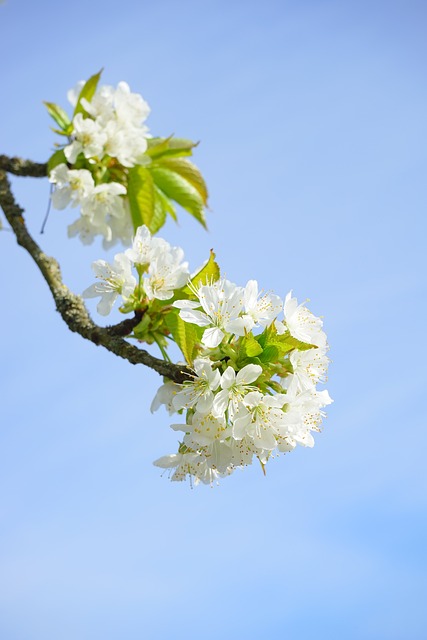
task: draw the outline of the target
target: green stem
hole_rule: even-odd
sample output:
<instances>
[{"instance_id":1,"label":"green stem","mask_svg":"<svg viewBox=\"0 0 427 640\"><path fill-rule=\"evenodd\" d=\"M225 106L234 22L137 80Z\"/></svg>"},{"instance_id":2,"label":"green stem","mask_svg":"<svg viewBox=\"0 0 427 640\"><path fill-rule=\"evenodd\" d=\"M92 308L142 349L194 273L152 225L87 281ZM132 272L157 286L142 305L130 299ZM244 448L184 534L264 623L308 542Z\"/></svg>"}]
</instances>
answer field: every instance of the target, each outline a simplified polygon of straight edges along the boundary
<instances>
[{"instance_id":1,"label":"green stem","mask_svg":"<svg viewBox=\"0 0 427 640\"><path fill-rule=\"evenodd\" d=\"M156 343L160 350L165 361L170 362L171 362L171 360L168 355L165 349L158 339L155 334L152 334L153 337Z\"/></svg>"}]
</instances>

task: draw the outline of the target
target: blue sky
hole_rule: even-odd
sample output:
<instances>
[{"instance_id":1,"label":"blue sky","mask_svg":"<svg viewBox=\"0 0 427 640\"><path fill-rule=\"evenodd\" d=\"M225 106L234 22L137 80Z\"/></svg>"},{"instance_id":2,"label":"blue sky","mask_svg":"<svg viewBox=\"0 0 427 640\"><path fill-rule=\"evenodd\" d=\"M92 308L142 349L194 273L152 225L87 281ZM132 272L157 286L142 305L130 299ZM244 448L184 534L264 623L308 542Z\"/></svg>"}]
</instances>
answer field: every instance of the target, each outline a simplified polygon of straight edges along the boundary
<instances>
[{"instance_id":1,"label":"blue sky","mask_svg":"<svg viewBox=\"0 0 427 640\"><path fill-rule=\"evenodd\" d=\"M332 356L328 388L335 401L313 450L301 449L271 462L265 479L257 467L238 472L214 488L169 483L151 461L177 447L166 413L149 414L148 408L160 380L154 372L128 365L70 333L54 310L47 287L9 233L0 234L0 264L3 293L1 365L0 480L0 637L9 640L92 640L236 637L305 640L424 640L427 636L425 609L426 575L425 375L426 259L426 82L425 2L404 1L175 2L75 2L71 4L9 0L0 5L0 39L3 51L0 133L1 152L44 161L55 139L41 100L66 104L66 90L102 67L107 84L125 80L151 104L150 129L156 135L176 134L202 141L194 154L211 190L208 235L183 213L178 226L169 222L162 233L170 242L183 246L193 269L214 249L226 276L241 285L251 278L282 296L290 289L324 319ZM47 180L15 179L15 194L27 211L28 224L48 254L60 257L65 281L78 293L92 282L91 261L104 255L98 243L88 248L65 238L71 212L52 212L44 237L38 235L48 199Z\"/></svg>"}]
</instances>

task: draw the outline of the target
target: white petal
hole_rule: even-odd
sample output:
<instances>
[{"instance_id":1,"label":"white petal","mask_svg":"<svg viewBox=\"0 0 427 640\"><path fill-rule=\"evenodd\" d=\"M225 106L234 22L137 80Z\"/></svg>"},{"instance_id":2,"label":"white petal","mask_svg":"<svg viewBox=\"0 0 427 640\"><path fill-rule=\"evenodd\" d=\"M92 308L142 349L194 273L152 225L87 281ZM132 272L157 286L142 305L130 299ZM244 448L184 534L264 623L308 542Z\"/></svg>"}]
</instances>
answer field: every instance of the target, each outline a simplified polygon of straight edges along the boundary
<instances>
[{"instance_id":1,"label":"white petal","mask_svg":"<svg viewBox=\"0 0 427 640\"><path fill-rule=\"evenodd\" d=\"M204 345L210 348L214 348L218 346L221 342L225 334L218 328L214 328L206 329L202 337L202 341ZM198 326L203 326L202 324Z\"/></svg>"},{"instance_id":2,"label":"white petal","mask_svg":"<svg viewBox=\"0 0 427 640\"><path fill-rule=\"evenodd\" d=\"M182 320L186 321L184 322L195 324L199 326L207 326L211 324L211 319L203 313L199 311L193 310L188 310L182 309L179 314Z\"/></svg>"},{"instance_id":3,"label":"white petal","mask_svg":"<svg viewBox=\"0 0 427 640\"><path fill-rule=\"evenodd\" d=\"M241 336L245 335L245 330L247 325L247 321L243 318L237 318L224 324L224 327L226 331L233 333L236 335Z\"/></svg>"},{"instance_id":4,"label":"white petal","mask_svg":"<svg viewBox=\"0 0 427 640\"><path fill-rule=\"evenodd\" d=\"M195 309L201 306L200 302L184 299L182 300L177 300L173 303L172 307L173 306L180 309Z\"/></svg>"},{"instance_id":5,"label":"white petal","mask_svg":"<svg viewBox=\"0 0 427 640\"><path fill-rule=\"evenodd\" d=\"M258 284L256 280L249 280L245 288L244 296L245 306L246 311L251 310L255 306L256 306L258 294Z\"/></svg>"},{"instance_id":6,"label":"white petal","mask_svg":"<svg viewBox=\"0 0 427 640\"><path fill-rule=\"evenodd\" d=\"M100 293L98 289L98 283L94 283L83 291L81 295L85 298L89 298L98 297L100 296Z\"/></svg>"},{"instance_id":7,"label":"white petal","mask_svg":"<svg viewBox=\"0 0 427 640\"><path fill-rule=\"evenodd\" d=\"M251 415L252 414L248 413L245 415L240 414L238 418L235 419L232 432L233 434L233 438L237 440L242 440L247 434L247 429L251 422Z\"/></svg>"},{"instance_id":8,"label":"white petal","mask_svg":"<svg viewBox=\"0 0 427 640\"><path fill-rule=\"evenodd\" d=\"M229 401L229 396L228 391L225 389L216 394L213 403L213 408L212 412L215 417L222 417L226 411Z\"/></svg>"},{"instance_id":9,"label":"white petal","mask_svg":"<svg viewBox=\"0 0 427 640\"><path fill-rule=\"evenodd\" d=\"M278 335L283 335L287 330L287 329L286 325L282 322L276 319L274 323L276 330Z\"/></svg>"},{"instance_id":10,"label":"white petal","mask_svg":"<svg viewBox=\"0 0 427 640\"><path fill-rule=\"evenodd\" d=\"M119 294L115 291L104 293L100 301L97 306L97 310L99 314L105 316L110 313L113 305L118 295Z\"/></svg>"},{"instance_id":11,"label":"white petal","mask_svg":"<svg viewBox=\"0 0 427 640\"><path fill-rule=\"evenodd\" d=\"M181 454L170 454L172 455L163 456L153 462L153 465L163 468L173 468L177 466L181 460L182 457Z\"/></svg>"},{"instance_id":12,"label":"white petal","mask_svg":"<svg viewBox=\"0 0 427 640\"><path fill-rule=\"evenodd\" d=\"M204 414L209 412L212 407L213 399L213 393L209 390L207 390L200 398L197 404L197 411L200 413Z\"/></svg>"},{"instance_id":13,"label":"white petal","mask_svg":"<svg viewBox=\"0 0 427 640\"><path fill-rule=\"evenodd\" d=\"M228 389L235 383L236 379L236 374L234 370L231 366L228 366L224 373L223 373L221 381L221 385L222 389ZM240 375L240 371L239 374L237 375Z\"/></svg>"},{"instance_id":14,"label":"white petal","mask_svg":"<svg viewBox=\"0 0 427 640\"><path fill-rule=\"evenodd\" d=\"M189 426L185 424L174 423L169 426L175 431L178 431L187 432L189 428Z\"/></svg>"},{"instance_id":15,"label":"white petal","mask_svg":"<svg viewBox=\"0 0 427 640\"><path fill-rule=\"evenodd\" d=\"M247 364L243 369L239 371L236 378L236 382L238 385L245 384L249 384L253 382L261 375L262 371L262 366L253 364Z\"/></svg>"},{"instance_id":16,"label":"white petal","mask_svg":"<svg viewBox=\"0 0 427 640\"><path fill-rule=\"evenodd\" d=\"M259 447L263 449L271 450L275 448L277 444L273 432L269 429L265 427L259 427L259 435L256 431L253 435L254 443Z\"/></svg>"}]
</instances>

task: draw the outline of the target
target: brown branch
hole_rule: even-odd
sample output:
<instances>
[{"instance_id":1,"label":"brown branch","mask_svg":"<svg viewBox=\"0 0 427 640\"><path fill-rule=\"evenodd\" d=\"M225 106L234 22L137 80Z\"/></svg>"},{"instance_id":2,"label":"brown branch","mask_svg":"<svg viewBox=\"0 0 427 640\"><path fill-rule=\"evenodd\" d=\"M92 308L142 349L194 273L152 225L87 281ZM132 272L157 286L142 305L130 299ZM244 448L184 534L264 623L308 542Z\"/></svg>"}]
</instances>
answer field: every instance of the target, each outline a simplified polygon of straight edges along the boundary
<instances>
[{"instance_id":1,"label":"brown branch","mask_svg":"<svg viewBox=\"0 0 427 640\"><path fill-rule=\"evenodd\" d=\"M30 254L46 281L52 294L58 311L70 330L77 333L94 344L102 346L118 356L127 360L132 364L143 364L153 369L160 374L179 384L188 379L191 374L186 367L167 362L153 356L146 351L128 343L122 336L124 331L128 334L137 323L136 318L130 319L116 325L104 328L96 324L91 318L81 297L72 293L62 281L59 264L55 259L46 255L34 240L28 231L23 215L23 209L16 203L5 171L0 169L0 204L19 244ZM47 166L16 159L8 159L11 164L15 166L16 175L33 175L42 176L40 168ZM0 167L3 160L6 156L0 156Z\"/></svg>"},{"instance_id":2,"label":"brown branch","mask_svg":"<svg viewBox=\"0 0 427 640\"><path fill-rule=\"evenodd\" d=\"M128 336L139 323L142 320L143 314L141 311L135 311L135 314L133 318L126 319L121 322L114 325L110 325L105 328L109 335L114 336L119 336L123 337Z\"/></svg>"},{"instance_id":3,"label":"brown branch","mask_svg":"<svg viewBox=\"0 0 427 640\"><path fill-rule=\"evenodd\" d=\"M20 176L31 177L47 177L47 163L36 163L32 161L23 159L16 157L11 158L4 155L0 155L0 170Z\"/></svg>"}]
</instances>

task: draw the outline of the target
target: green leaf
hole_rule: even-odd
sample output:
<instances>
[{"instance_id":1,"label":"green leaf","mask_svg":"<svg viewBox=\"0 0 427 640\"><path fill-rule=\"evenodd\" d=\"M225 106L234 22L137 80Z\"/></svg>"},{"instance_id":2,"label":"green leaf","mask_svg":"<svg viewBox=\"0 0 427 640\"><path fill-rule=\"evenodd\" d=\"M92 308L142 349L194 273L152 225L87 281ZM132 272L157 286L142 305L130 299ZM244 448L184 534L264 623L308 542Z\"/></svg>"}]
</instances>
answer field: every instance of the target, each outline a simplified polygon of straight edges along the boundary
<instances>
[{"instance_id":1,"label":"green leaf","mask_svg":"<svg viewBox=\"0 0 427 640\"><path fill-rule=\"evenodd\" d=\"M210 249L210 257L206 263L193 277L190 282L191 284L191 289L188 284L181 290L185 297L194 297L192 289L197 288L202 285L216 282L220 277L220 269L218 264L215 259L215 253Z\"/></svg>"},{"instance_id":2,"label":"green leaf","mask_svg":"<svg viewBox=\"0 0 427 640\"><path fill-rule=\"evenodd\" d=\"M155 164L159 164L163 168L169 169L179 175L195 188L201 197L204 205L206 206L208 197L208 193L206 184L199 169L192 163L189 160L181 158L162 158Z\"/></svg>"},{"instance_id":3,"label":"green leaf","mask_svg":"<svg viewBox=\"0 0 427 640\"><path fill-rule=\"evenodd\" d=\"M135 231L140 226L145 224L149 229L154 234L153 228L158 231L158 222L159 212L155 210L155 200L153 179L146 167L138 165L128 170L128 180L127 191L132 219Z\"/></svg>"},{"instance_id":4,"label":"green leaf","mask_svg":"<svg viewBox=\"0 0 427 640\"><path fill-rule=\"evenodd\" d=\"M204 201L197 189L193 185L180 175L170 169L152 165L150 165L149 170L157 187L170 199L178 203L192 215L206 228L206 223L204 213Z\"/></svg>"},{"instance_id":5,"label":"green leaf","mask_svg":"<svg viewBox=\"0 0 427 640\"><path fill-rule=\"evenodd\" d=\"M279 359L280 354L279 350L276 346L272 345L268 345L263 351L261 355L259 356L261 361L264 363L276 363Z\"/></svg>"},{"instance_id":6,"label":"green leaf","mask_svg":"<svg viewBox=\"0 0 427 640\"><path fill-rule=\"evenodd\" d=\"M79 113L87 113L81 103L81 101L84 97L90 103L96 91L103 69L102 69L96 74L95 74L88 79L82 88L80 92L76 106L74 111L73 118Z\"/></svg>"},{"instance_id":7,"label":"green leaf","mask_svg":"<svg viewBox=\"0 0 427 640\"><path fill-rule=\"evenodd\" d=\"M67 137L70 135L71 135L71 130L65 131L51 127L51 130L55 133L59 135L61 135Z\"/></svg>"},{"instance_id":8,"label":"green leaf","mask_svg":"<svg viewBox=\"0 0 427 640\"><path fill-rule=\"evenodd\" d=\"M146 334L149 328L151 322L151 318L149 314L145 314L140 322L134 327L133 332L136 337L140 339L144 339L146 338Z\"/></svg>"},{"instance_id":9,"label":"green leaf","mask_svg":"<svg viewBox=\"0 0 427 640\"><path fill-rule=\"evenodd\" d=\"M184 356L186 361L189 365L193 365L194 358L197 351L197 346L200 342L202 333L202 329L196 325L184 322L179 315L179 310L172 310L165 318L166 324L176 342L180 348Z\"/></svg>"},{"instance_id":10,"label":"green leaf","mask_svg":"<svg viewBox=\"0 0 427 640\"><path fill-rule=\"evenodd\" d=\"M58 132L63 135L68 135L72 129L71 122L68 115L60 106L53 103L48 102L44 101L44 105L45 105L47 109L49 114L60 128L61 131Z\"/></svg>"},{"instance_id":11,"label":"green leaf","mask_svg":"<svg viewBox=\"0 0 427 640\"><path fill-rule=\"evenodd\" d=\"M149 228L151 233L154 234L158 232L162 228L165 223L168 209L167 210L166 203L162 199L156 189L154 184L154 209L153 216Z\"/></svg>"},{"instance_id":12,"label":"green leaf","mask_svg":"<svg viewBox=\"0 0 427 640\"><path fill-rule=\"evenodd\" d=\"M298 349L300 351L305 351L308 349L317 349L316 345L303 342L294 337L288 332L279 335L273 323L270 326L265 328L263 332L257 337L257 340L264 350L262 357L263 362L272 362L279 359L279 356L283 356L285 355L294 349ZM276 356L276 350L278 353Z\"/></svg>"},{"instance_id":13,"label":"green leaf","mask_svg":"<svg viewBox=\"0 0 427 640\"><path fill-rule=\"evenodd\" d=\"M52 170L57 166L63 163L67 164L67 160L65 156L64 151L63 149L58 149L60 150L55 151L51 157L49 159L47 164L48 172L48 176Z\"/></svg>"},{"instance_id":14,"label":"green leaf","mask_svg":"<svg viewBox=\"0 0 427 640\"><path fill-rule=\"evenodd\" d=\"M268 327L265 330L258 338L259 342L263 345L264 349L273 346L277 348L282 356L291 351L297 349L302 351L318 347L315 345L303 342L290 335L289 330L283 334L278 334L273 324Z\"/></svg>"},{"instance_id":15,"label":"green leaf","mask_svg":"<svg viewBox=\"0 0 427 640\"><path fill-rule=\"evenodd\" d=\"M128 183L127 188L130 207L134 227L135 231L140 225L145 224L154 235L165 223L167 214L171 215L176 220L176 214L174 208L169 198L154 182L151 168L143 165L138 165L128 170Z\"/></svg>"},{"instance_id":16,"label":"green leaf","mask_svg":"<svg viewBox=\"0 0 427 640\"><path fill-rule=\"evenodd\" d=\"M263 348L255 338L251 332L243 337L240 347L240 353L250 358L257 356L263 352Z\"/></svg>"},{"instance_id":17,"label":"green leaf","mask_svg":"<svg viewBox=\"0 0 427 640\"><path fill-rule=\"evenodd\" d=\"M176 223L177 220L177 216L174 208L171 202L156 185L154 185L156 198L158 198L165 213L171 216Z\"/></svg>"},{"instance_id":18,"label":"green leaf","mask_svg":"<svg viewBox=\"0 0 427 640\"><path fill-rule=\"evenodd\" d=\"M152 138L148 140L148 147L146 154L151 157L153 161L162 158L174 158L192 155L192 149L198 144L186 139L174 138L171 136L167 138Z\"/></svg>"},{"instance_id":19,"label":"green leaf","mask_svg":"<svg viewBox=\"0 0 427 640\"><path fill-rule=\"evenodd\" d=\"M281 344L285 345L290 348L288 350L296 349L302 351L313 349L318 349L317 345L312 344L303 342L295 338L289 334L285 334L285 336Z\"/></svg>"}]
</instances>

